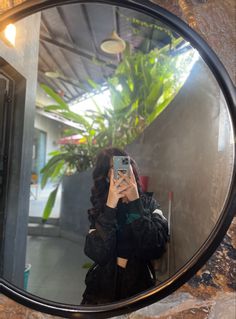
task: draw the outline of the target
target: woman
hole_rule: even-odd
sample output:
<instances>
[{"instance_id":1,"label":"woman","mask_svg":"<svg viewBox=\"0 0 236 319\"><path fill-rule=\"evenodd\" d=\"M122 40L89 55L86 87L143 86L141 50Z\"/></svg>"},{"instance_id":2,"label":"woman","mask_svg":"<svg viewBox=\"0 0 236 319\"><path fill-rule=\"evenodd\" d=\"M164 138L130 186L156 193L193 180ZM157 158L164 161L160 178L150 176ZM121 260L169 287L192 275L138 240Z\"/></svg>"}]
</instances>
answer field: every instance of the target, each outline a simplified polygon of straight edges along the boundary
<instances>
[{"instance_id":1,"label":"woman","mask_svg":"<svg viewBox=\"0 0 236 319\"><path fill-rule=\"evenodd\" d=\"M119 173L119 179L114 179L113 160L113 156L128 156L126 152L116 148L108 148L101 151L97 158L96 165L93 173L94 185L92 189L91 201L94 207L89 211L89 219L91 223L90 229L86 239L84 253L95 262L88 272L85 279L86 289L83 295L83 299L82 304L96 305L97 304L114 302L132 296L149 288L155 284L155 280L150 261L158 258L165 252L165 245L168 239L168 227L167 222L159 209L159 206L153 197L151 193L143 193L141 187L136 165L134 161L130 158L130 177L120 172Z\"/></svg>"}]
</instances>

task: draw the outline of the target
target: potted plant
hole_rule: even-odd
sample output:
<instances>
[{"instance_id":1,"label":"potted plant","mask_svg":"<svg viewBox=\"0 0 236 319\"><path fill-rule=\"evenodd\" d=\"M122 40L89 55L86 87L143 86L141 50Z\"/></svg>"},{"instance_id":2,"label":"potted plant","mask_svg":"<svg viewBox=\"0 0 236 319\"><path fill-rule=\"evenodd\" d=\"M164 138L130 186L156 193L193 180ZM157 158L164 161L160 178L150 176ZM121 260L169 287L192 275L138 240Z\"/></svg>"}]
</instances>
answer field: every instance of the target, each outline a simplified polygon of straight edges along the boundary
<instances>
[{"instance_id":1,"label":"potted plant","mask_svg":"<svg viewBox=\"0 0 236 319\"><path fill-rule=\"evenodd\" d=\"M183 39L179 38L172 41L171 46L167 45L160 49L153 49L149 53L137 52L132 54L128 45L122 61L119 64L113 75L108 79L106 84L110 97L110 106L103 111L93 98L95 108L90 110L83 116L71 111L69 106L64 102L62 98L51 89L43 84L42 87L45 91L55 102L56 104L45 107L46 111L55 113L59 116L73 122L77 127L64 132L65 136L71 136L71 134L76 134L81 136L77 144L69 143L61 146L59 150L51 153L51 158L41 172L42 174L41 187L43 188L49 180L56 182L55 187L49 197L43 213L43 220L46 221L49 217L54 204L57 192L63 176L76 172L80 172L93 166L96 154L99 149L109 146L115 146L123 148L134 141L144 130L167 106L173 99L185 81L186 68L193 55L191 51L189 55L181 54L176 54L176 49L180 44ZM89 79L88 83L91 89L101 93L104 86L101 86Z\"/></svg>"}]
</instances>

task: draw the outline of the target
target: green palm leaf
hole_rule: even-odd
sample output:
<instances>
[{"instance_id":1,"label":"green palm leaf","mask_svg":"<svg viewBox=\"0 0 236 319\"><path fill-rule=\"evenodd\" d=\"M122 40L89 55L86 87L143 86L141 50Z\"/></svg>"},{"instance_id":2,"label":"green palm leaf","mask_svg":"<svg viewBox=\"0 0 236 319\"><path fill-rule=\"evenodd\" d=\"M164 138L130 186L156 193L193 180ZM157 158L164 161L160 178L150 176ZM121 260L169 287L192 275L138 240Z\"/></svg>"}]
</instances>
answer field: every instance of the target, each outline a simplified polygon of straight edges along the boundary
<instances>
[{"instance_id":1,"label":"green palm leaf","mask_svg":"<svg viewBox=\"0 0 236 319\"><path fill-rule=\"evenodd\" d=\"M58 192L59 184L57 186L50 194L45 207L43 212L43 216L42 218L43 222L46 222L50 215L55 203L57 192Z\"/></svg>"},{"instance_id":2,"label":"green palm leaf","mask_svg":"<svg viewBox=\"0 0 236 319\"><path fill-rule=\"evenodd\" d=\"M69 109L68 105L67 105L61 97L52 89L46 85L44 84L40 84L41 88L53 99L62 107L65 109Z\"/></svg>"}]
</instances>

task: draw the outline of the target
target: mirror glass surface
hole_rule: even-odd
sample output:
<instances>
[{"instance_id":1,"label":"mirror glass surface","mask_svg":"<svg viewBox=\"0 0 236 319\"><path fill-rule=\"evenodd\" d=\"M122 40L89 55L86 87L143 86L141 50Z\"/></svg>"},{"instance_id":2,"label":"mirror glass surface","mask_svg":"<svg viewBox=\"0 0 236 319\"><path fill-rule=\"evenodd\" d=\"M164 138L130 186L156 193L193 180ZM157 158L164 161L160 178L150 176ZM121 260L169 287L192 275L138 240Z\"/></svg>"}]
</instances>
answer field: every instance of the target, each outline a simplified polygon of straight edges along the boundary
<instances>
[{"instance_id":1,"label":"mirror glass surface","mask_svg":"<svg viewBox=\"0 0 236 319\"><path fill-rule=\"evenodd\" d=\"M8 185L3 212L5 218L2 254L2 277L28 292L48 300L78 305L82 302L87 280L86 303L104 304L127 298L163 282L182 268L194 255L210 235L220 217L229 189L232 175L234 155L234 144L231 122L224 96L212 73L197 51L181 36L159 21L143 13L121 7L96 3L60 6L42 11L15 23L17 31L15 48L8 48L4 42L0 42L0 82L4 90L16 97L17 108L13 113L13 134L16 140L21 137L18 147L12 143L15 154L13 166L19 164L18 171L10 170ZM93 172L96 165L96 155L108 146L124 149L137 163L143 195L129 195L131 199L118 209L107 208L109 177L94 172L97 179L94 188ZM107 206L102 212L91 210L95 204ZM151 195L160 206L146 203ZM3 141L11 137L2 135ZM0 128L4 132L3 119ZM91 190L93 186L93 195L91 204ZM1 116L5 119L4 107ZM104 161L104 166L113 164ZM17 76L7 76L15 72ZM100 185L98 178L103 178Z\"/></svg>"}]
</instances>

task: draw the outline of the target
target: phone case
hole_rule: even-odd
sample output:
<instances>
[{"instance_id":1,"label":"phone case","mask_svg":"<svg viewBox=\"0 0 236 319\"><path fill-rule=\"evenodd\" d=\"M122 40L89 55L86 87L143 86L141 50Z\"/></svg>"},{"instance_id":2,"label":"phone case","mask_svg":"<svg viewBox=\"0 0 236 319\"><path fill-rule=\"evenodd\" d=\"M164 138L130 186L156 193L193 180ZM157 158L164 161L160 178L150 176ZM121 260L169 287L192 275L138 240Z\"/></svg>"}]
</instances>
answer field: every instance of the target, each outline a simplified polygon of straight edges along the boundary
<instances>
[{"instance_id":1,"label":"phone case","mask_svg":"<svg viewBox=\"0 0 236 319\"><path fill-rule=\"evenodd\" d=\"M129 156L114 156L113 159L114 174L114 178L117 179L119 178L118 172L121 171L126 174L130 177L130 160Z\"/></svg>"}]
</instances>

